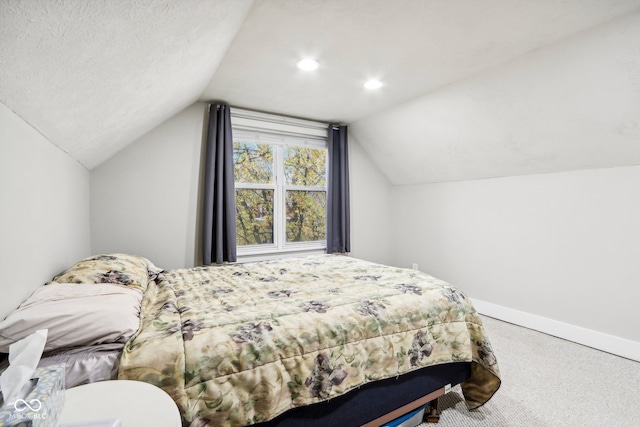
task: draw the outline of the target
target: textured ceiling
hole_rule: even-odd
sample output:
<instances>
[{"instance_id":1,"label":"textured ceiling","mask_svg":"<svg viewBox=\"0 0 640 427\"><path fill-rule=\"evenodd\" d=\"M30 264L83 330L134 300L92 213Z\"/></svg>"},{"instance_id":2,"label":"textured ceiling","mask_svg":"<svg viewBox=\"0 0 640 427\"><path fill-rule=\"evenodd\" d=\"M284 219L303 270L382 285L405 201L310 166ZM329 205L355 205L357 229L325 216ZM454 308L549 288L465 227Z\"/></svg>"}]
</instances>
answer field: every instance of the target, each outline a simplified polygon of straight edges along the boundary
<instances>
[{"instance_id":1,"label":"textured ceiling","mask_svg":"<svg viewBox=\"0 0 640 427\"><path fill-rule=\"evenodd\" d=\"M143 0L63 1L3 0L0 4L0 101L29 123L53 143L91 169L154 127L197 100L217 68L251 5L251 1L235 0L199 1Z\"/></svg>"},{"instance_id":2,"label":"textured ceiling","mask_svg":"<svg viewBox=\"0 0 640 427\"><path fill-rule=\"evenodd\" d=\"M640 0L385 0L266 0L255 3L201 99L223 99L234 105L328 121L351 122L437 89L624 14L640 5ZM320 69L310 74L296 69L295 62L306 54L320 61ZM363 82L372 77L381 79L385 85L384 89L373 93L363 88Z\"/></svg>"},{"instance_id":3,"label":"textured ceiling","mask_svg":"<svg viewBox=\"0 0 640 427\"><path fill-rule=\"evenodd\" d=\"M479 139L460 133L465 123L478 124L485 106L491 111L494 132L502 119L516 122L533 113L542 121L556 117L539 113L553 97L542 97L533 110L508 108L514 97L531 96L535 101L538 93L523 86L536 79L517 77L534 69L537 76L548 71L545 53L608 25L640 8L640 0L255 0L104 0L100 1L4 0L0 4L0 101L58 146L91 169L195 100L221 100L237 106L325 121L350 123L354 136L393 183L402 184L540 172L619 164L624 152L602 164L591 160L606 157L598 144L587 145L590 158L571 163L571 150L584 150L585 146L554 136L546 139L555 145L540 146L538 138L546 137L536 129L530 134L507 131L497 135L488 131ZM608 128L618 126L620 135L636 136L636 122L627 116L636 106L624 98L623 118L612 118L593 130L609 137ZM306 55L318 58L321 67L311 74L295 69L295 61ZM466 116L452 113L434 126L444 106L455 108L479 100ZM374 93L361 87L369 77L381 78L386 86ZM627 47L608 59L615 62L634 61L620 58L638 53ZM586 112L569 118L587 124L600 112ZM637 71L633 62L621 76L623 84ZM625 41L619 30L610 43ZM526 127L546 126L525 120ZM557 133L570 132L557 124ZM505 95L486 98L487 93Z\"/></svg>"}]
</instances>

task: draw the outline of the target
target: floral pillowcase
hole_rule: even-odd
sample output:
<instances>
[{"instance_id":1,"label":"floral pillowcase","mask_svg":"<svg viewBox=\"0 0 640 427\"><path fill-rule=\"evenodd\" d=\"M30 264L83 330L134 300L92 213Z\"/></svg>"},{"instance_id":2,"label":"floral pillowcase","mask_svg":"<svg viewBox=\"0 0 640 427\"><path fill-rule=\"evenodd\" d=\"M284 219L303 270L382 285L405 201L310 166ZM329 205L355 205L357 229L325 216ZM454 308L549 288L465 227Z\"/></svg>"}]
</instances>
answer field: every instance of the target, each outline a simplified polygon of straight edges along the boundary
<instances>
[{"instance_id":1,"label":"floral pillowcase","mask_svg":"<svg viewBox=\"0 0 640 427\"><path fill-rule=\"evenodd\" d=\"M157 275L164 270L155 267L148 259L140 256L125 254L104 254L87 258L75 264L71 267L53 278L51 282L64 283L108 283L126 286L144 293L147 287L148 282L156 279Z\"/></svg>"}]
</instances>

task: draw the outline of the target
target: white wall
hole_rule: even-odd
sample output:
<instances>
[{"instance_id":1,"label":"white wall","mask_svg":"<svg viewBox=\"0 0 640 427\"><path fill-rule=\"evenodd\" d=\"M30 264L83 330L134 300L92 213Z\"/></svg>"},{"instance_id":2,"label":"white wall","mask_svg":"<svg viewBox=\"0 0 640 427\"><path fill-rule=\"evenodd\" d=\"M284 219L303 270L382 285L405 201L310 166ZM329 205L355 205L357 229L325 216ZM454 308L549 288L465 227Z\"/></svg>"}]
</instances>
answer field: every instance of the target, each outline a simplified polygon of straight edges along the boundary
<instances>
[{"instance_id":1,"label":"white wall","mask_svg":"<svg viewBox=\"0 0 640 427\"><path fill-rule=\"evenodd\" d=\"M146 257L158 266L168 269L195 266L195 254L201 148L203 136L204 103L195 103L160 125L96 168L91 171L91 220L92 252L97 253L120 252L137 254Z\"/></svg>"},{"instance_id":2,"label":"white wall","mask_svg":"<svg viewBox=\"0 0 640 427\"><path fill-rule=\"evenodd\" d=\"M420 269L457 285L482 304L485 309L535 328L539 323L570 332L562 337L588 343L575 337L585 332L608 349L610 343L625 349L617 354L640 354L640 311L634 306L640 295L640 194L640 106L640 12L634 13L536 50L514 60L372 116L361 119L349 126L353 134L394 186L392 190L392 264L408 267L417 262Z\"/></svg>"},{"instance_id":3,"label":"white wall","mask_svg":"<svg viewBox=\"0 0 640 427\"><path fill-rule=\"evenodd\" d=\"M640 182L640 166L636 166L448 183L396 187L393 192L394 241L393 245L394 263L403 267L417 261L421 269L458 286L471 297L494 304L630 340L640 343L640 311L637 306L640 295L640 204L638 189Z\"/></svg>"},{"instance_id":4,"label":"white wall","mask_svg":"<svg viewBox=\"0 0 640 427\"><path fill-rule=\"evenodd\" d=\"M206 103L195 103L136 141L91 172L91 214L92 248L94 253L127 252L145 256L157 265L166 268L190 267L199 263L198 221L201 161ZM350 140L350 176L352 204L352 255L382 263L388 260L390 235L388 231L390 184L371 162L355 140Z\"/></svg>"},{"instance_id":5,"label":"white wall","mask_svg":"<svg viewBox=\"0 0 640 427\"><path fill-rule=\"evenodd\" d=\"M389 264L391 256L391 237L390 233L391 213L391 206L390 202L392 186L388 180L374 164L353 135L349 134L350 183L351 211L351 256L375 262Z\"/></svg>"},{"instance_id":6,"label":"white wall","mask_svg":"<svg viewBox=\"0 0 640 427\"><path fill-rule=\"evenodd\" d=\"M76 161L56 147L0 102L0 319L4 318L36 289L58 273L77 261L90 255L89 200L89 172Z\"/></svg>"}]
</instances>

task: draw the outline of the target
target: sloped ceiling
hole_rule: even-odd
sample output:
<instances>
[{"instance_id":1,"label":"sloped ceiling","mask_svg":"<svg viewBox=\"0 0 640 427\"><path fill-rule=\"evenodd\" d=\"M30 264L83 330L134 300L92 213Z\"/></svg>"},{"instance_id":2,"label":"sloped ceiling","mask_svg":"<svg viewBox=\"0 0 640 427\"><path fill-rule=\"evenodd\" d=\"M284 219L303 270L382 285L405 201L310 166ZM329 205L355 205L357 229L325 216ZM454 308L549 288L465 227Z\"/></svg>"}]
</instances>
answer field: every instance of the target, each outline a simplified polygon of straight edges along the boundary
<instances>
[{"instance_id":1,"label":"sloped ceiling","mask_svg":"<svg viewBox=\"0 0 640 427\"><path fill-rule=\"evenodd\" d=\"M640 11L537 50L398 106L363 118L350 125L350 130L364 146L374 161L394 185L442 182L625 166L640 165Z\"/></svg>"},{"instance_id":2,"label":"sloped ceiling","mask_svg":"<svg viewBox=\"0 0 640 427\"><path fill-rule=\"evenodd\" d=\"M232 104L285 114L302 115L319 120L351 122L415 98L592 27L597 26L640 6L640 0L568 0L564 1L544 0L301 0L268 0L255 3L201 99L223 99ZM319 70L310 75L295 68L296 61L303 56L312 56L320 62ZM368 78L380 78L385 84L384 90L370 93L362 85Z\"/></svg>"},{"instance_id":3,"label":"sloped ceiling","mask_svg":"<svg viewBox=\"0 0 640 427\"><path fill-rule=\"evenodd\" d=\"M252 3L246 0L185 1L151 0L57 0L3 0L0 4L0 101L40 132L50 141L91 169L127 145L198 99L216 70Z\"/></svg>"},{"instance_id":4,"label":"sloped ceiling","mask_svg":"<svg viewBox=\"0 0 640 427\"><path fill-rule=\"evenodd\" d=\"M598 134L585 146L576 141L578 124L568 128L556 118L575 107L570 103L544 112L549 103L558 104L552 95L563 88L562 84L543 85L541 96L530 84L561 68L560 78L571 81L581 62L562 62L567 51L590 66L599 60L587 57L595 42L597 52L615 51L606 61L627 64L613 69L614 90L634 93L638 69L632 42L637 40L639 0L392 0L200 0L24 1L10 0L0 3L0 101L90 169L195 100L221 100L237 106L319 120L350 124L353 135L395 185L478 178L635 163L635 152L627 150L640 128L632 114L637 104L625 97L606 98L606 103L623 103L622 116L613 114L600 126L585 128ZM613 126L621 136L612 144L628 148L607 159L607 149L593 140L610 141ZM295 61L304 56L317 57L321 67L309 74L295 68ZM600 116L600 109L583 109L568 121L587 123ZM596 67L568 94L583 93L594 73L613 71ZM383 80L384 88L373 93L361 86L371 76ZM530 95L534 106L511 108L515 98ZM557 120L551 128L546 127L547 119ZM594 100L585 94L578 102ZM500 125L509 120L513 128ZM604 33L605 45L597 40ZM604 87L596 95L607 94Z\"/></svg>"}]
</instances>

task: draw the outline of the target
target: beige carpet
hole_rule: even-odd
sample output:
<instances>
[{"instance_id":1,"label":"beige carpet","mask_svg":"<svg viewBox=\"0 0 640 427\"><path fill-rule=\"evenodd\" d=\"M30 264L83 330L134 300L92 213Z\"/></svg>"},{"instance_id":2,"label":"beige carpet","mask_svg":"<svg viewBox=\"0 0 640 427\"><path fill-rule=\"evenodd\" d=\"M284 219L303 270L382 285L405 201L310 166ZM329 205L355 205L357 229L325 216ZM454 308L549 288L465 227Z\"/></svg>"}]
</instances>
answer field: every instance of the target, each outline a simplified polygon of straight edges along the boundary
<instances>
[{"instance_id":1,"label":"beige carpet","mask_svg":"<svg viewBox=\"0 0 640 427\"><path fill-rule=\"evenodd\" d=\"M501 371L502 385L492 400L478 410L471 412L467 410L459 387L454 387L450 393L442 397L440 403L441 418L438 424L422 423L421 427L435 426L444 427L486 426L495 427L580 426L633 427L640 426L640 363L619 357L534 331L483 316L483 321L493 345Z\"/></svg>"}]
</instances>

